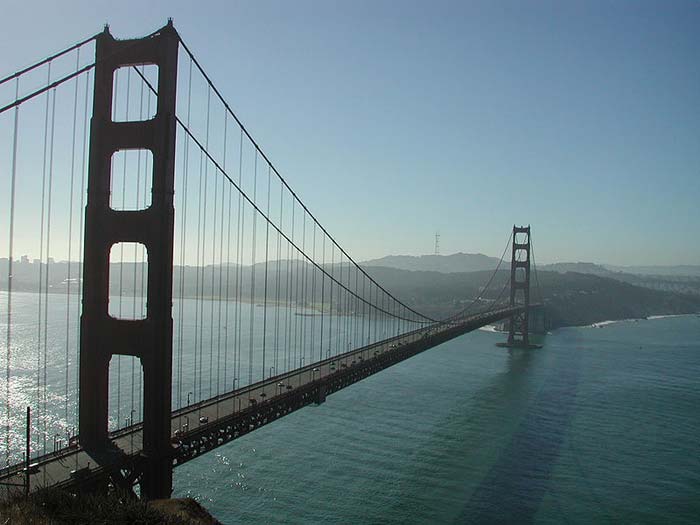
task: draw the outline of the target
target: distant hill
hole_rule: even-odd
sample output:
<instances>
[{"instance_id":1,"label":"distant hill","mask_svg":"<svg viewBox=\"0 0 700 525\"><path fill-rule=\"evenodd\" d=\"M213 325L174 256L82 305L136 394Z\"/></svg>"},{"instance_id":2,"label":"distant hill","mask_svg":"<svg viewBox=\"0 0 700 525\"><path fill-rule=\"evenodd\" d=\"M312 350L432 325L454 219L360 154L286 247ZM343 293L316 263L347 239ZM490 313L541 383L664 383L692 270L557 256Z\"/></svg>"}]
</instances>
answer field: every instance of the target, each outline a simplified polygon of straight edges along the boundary
<instances>
[{"instance_id":1,"label":"distant hill","mask_svg":"<svg viewBox=\"0 0 700 525\"><path fill-rule=\"evenodd\" d=\"M657 315L700 313L700 296L655 289L589 273L540 271L536 282L532 282L533 301L544 302L552 328L566 326L587 325L606 320L641 318ZM368 268L370 274L390 290L420 311L437 318L443 318L460 310L482 293L482 287L491 276L492 271L461 273L420 272L400 270L383 267ZM507 299L510 271L503 269L497 273L488 292L482 295L481 305L494 301Z\"/></svg>"},{"instance_id":2,"label":"distant hill","mask_svg":"<svg viewBox=\"0 0 700 525\"><path fill-rule=\"evenodd\" d=\"M690 266L666 266L626 267L602 265L591 263L577 262L579 263L556 263L537 267L541 271L552 271L558 273L564 273L571 272L610 278L619 281L650 289L696 295L700 295L700 267Z\"/></svg>"},{"instance_id":3,"label":"distant hill","mask_svg":"<svg viewBox=\"0 0 700 525\"><path fill-rule=\"evenodd\" d=\"M378 266L413 271L430 271L444 273L455 273L490 270L495 269L498 263L497 258L479 254L470 254L461 252L450 255L423 255L419 256L401 255L391 255L380 258L362 262L363 266L374 267ZM572 272L609 277L625 281L631 280L631 275L642 276L675 277L700 277L700 265L654 266L619 266L586 262L560 262L550 264L538 265L539 270L561 273Z\"/></svg>"},{"instance_id":4,"label":"distant hill","mask_svg":"<svg viewBox=\"0 0 700 525\"><path fill-rule=\"evenodd\" d=\"M604 277L650 289L695 295L700 295L700 266L687 265L683 266L615 266L598 264L590 262L560 262L550 264L538 265L537 269L541 272L553 272L559 274L574 273ZM415 272L434 272L445 274L481 271L492 271L498 265L498 259L480 254L457 253L452 255L394 256L389 256L361 263L365 266L373 268L382 267ZM510 262L506 259L500 269L508 270Z\"/></svg>"},{"instance_id":5,"label":"distant hill","mask_svg":"<svg viewBox=\"0 0 700 525\"><path fill-rule=\"evenodd\" d=\"M569 267L565 265L556 266L562 271L548 271L541 269L531 283L533 300L545 304L552 327L590 324L606 320L647 317L654 315L700 313L700 277L647 276L610 272L610 276L593 274L596 265L573 263L574 267L590 272L563 271ZM300 260L286 260L248 266L174 266L173 271L173 297L198 298L222 297L257 304L265 296L271 301L294 302L299 305L324 307L338 313L354 313L357 307L335 286L333 296L328 289L329 274L337 281L353 284L359 272L350 272L347 264L325 265L326 274ZM506 262L495 276L492 268L469 272L427 271L406 270L380 266L366 266L366 270L384 287L412 307L436 319L444 318L461 310L478 298L475 308L484 307L507 300L509 296L510 270ZM145 263L112 264L110 290L113 295L140 296L144 288ZM71 279L67 278L67 263L50 263L48 287L50 293L79 293L80 273L77 263L71 268ZM13 289L17 292L36 292L41 268L38 263L18 262L13 265ZM7 290L7 260L0 260L0 290ZM370 303L376 295L376 287L364 287L364 280L359 280L357 293L369 295ZM464 262L472 258L464 254L441 258ZM491 278L491 285L486 292L481 289Z\"/></svg>"},{"instance_id":6,"label":"distant hill","mask_svg":"<svg viewBox=\"0 0 700 525\"><path fill-rule=\"evenodd\" d=\"M559 273L574 272L578 273L613 277L613 272L601 265L588 262L560 262L562 263L557 263L542 265L538 265L538 269L544 271L551 271Z\"/></svg>"},{"instance_id":7,"label":"distant hill","mask_svg":"<svg viewBox=\"0 0 700 525\"><path fill-rule=\"evenodd\" d=\"M659 276L683 276L700 277L700 265L653 266L622 266L604 265L606 269L616 272L621 272L638 275Z\"/></svg>"},{"instance_id":8,"label":"distant hill","mask_svg":"<svg viewBox=\"0 0 700 525\"><path fill-rule=\"evenodd\" d=\"M497 266L499 259L481 254L460 253L449 255L423 255L419 256L401 255L392 255L360 263L364 266L373 267L384 267L414 271L428 271L444 273L454 273L493 270Z\"/></svg>"}]
</instances>

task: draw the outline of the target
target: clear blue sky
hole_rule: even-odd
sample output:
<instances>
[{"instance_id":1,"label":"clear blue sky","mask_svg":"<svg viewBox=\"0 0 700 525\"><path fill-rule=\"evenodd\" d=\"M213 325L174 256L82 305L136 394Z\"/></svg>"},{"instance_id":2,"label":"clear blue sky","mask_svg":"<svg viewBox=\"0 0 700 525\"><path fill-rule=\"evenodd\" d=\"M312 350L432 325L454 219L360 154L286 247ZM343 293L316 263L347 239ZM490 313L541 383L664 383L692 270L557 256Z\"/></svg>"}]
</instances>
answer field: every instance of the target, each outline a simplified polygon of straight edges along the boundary
<instances>
[{"instance_id":1,"label":"clear blue sky","mask_svg":"<svg viewBox=\"0 0 700 525\"><path fill-rule=\"evenodd\" d=\"M5 2L0 23L0 76L100 30L107 21L116 37L141 36L164 24L169 16L254 137L317 217L358 260L396 253L419 254L432 252L434 231L441 232L441 253L461 251L500 255L512 223L531 223L540 261L590 261L617 264L700 264L698 235L700 190L700 2L691 1L480 2L316 1L236 2L31 1Z\"/></svg>"}]
</instances>

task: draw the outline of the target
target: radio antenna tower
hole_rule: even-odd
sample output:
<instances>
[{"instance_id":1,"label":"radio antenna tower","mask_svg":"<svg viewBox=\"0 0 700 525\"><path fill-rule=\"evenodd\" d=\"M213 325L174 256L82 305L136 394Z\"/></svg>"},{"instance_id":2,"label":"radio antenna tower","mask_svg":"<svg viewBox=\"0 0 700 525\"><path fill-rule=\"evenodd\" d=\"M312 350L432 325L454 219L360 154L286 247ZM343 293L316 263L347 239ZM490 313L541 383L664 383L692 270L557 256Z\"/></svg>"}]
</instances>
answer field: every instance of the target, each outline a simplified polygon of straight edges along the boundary
<instances>
[{"instance_id":1,"label":"radio antenna tower","mask_svg":"<svg viewBox=\"0 0 700 525\"><path fill-rule=\"evenodd\" d=\"M434 255L439 255L440 253L439 248L439 244L440 234L436 232L435 237Z\"/></svg>"}]
</instances>

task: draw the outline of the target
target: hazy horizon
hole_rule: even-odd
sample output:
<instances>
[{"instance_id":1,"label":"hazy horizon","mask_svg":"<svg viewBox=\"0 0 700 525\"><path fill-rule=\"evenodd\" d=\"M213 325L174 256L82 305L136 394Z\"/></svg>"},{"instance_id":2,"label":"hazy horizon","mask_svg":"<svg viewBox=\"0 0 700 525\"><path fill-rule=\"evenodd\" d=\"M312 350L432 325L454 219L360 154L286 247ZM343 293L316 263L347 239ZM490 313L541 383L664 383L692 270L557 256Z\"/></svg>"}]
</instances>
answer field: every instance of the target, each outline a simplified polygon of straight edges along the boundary
<instances>
[{"instance_id":1,"label":"hazy horizon","mask_svg":"<svg viewBox=\"0 0 700 525\"><path fill-rule=\"evenodd\" d=\"M669 267L677 268L684 267L700 267L700 264L611 264L604 261L561 260L540 262L538 259L536 262L538 266L546 266L560 264L593 264L604 267L620 268ZM500 255L490 255L479 252L473 253L459 251L448 254L441 253L409 254L404 253L388 254L364 260L356 260L360 265L392 257L410 257L414 258L429 257L449 257L461 255L472 256L481 256L496 260L500 259ZM21 263L23 258L27 256L29 265L37 262L38 258L29 257L27 253L13 257L13 263ZM79 259L69 260L52 258L51 264L81 264ZM267 263L282 262L295 259L279 258L270 258ZM124 259L123 264L143 263L142 260ZM220 266L218 262L199 265L200 267ZM223 261L222 265L237 265L235 261ZM509 263L509 253L504 258L504 264ZM264 260L255 261L255 265L264 264ZM185 263L185 267L197 267L197 265ZM120 261L110 261L112 265L120 264ZM241 266L251 266L250 262L241 264ZM8 257L0 257L0 261L6 261ZM181 266L176 259L173 266ZM332 265L328 261L326 265ZM40 261L45 264L45 260Z\"/></svg>"}]
</instances>

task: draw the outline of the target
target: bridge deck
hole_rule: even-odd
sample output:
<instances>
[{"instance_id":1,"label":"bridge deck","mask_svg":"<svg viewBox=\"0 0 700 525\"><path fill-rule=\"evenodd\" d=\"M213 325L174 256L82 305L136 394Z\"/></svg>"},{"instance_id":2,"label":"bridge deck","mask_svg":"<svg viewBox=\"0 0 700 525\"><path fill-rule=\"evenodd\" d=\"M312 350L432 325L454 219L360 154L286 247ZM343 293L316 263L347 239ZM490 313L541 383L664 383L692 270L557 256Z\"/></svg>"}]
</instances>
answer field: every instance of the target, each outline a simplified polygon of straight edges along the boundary
<instances>
[{"instance_id":1,"label":"bridge deck","mask_svg":"<svg viewBox=\"0 0 700 525\"><path fill-rule=\"evenodd\" d=\"M171 420L174 466L179 465L304 406L323 402L328 395L405 359L461 335L519 312L522 307L500 309L467 317L455 323L433 325L335 356L265 380L220 396L174 411ZM112 433L111 450L97 452L84 449L78 445L36 459L30 469L30 492L42 487L82 485L109 478L129 489L136 480L128 473L140 471L136 467L141 457L142 441L141 424ZM16 465L0 473L0 483L15 489L6 492L24 492L25 476L23 465Z\"/></svg>"}]
</instances>

